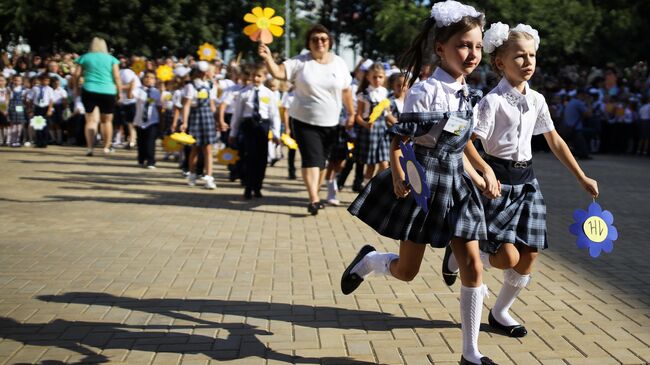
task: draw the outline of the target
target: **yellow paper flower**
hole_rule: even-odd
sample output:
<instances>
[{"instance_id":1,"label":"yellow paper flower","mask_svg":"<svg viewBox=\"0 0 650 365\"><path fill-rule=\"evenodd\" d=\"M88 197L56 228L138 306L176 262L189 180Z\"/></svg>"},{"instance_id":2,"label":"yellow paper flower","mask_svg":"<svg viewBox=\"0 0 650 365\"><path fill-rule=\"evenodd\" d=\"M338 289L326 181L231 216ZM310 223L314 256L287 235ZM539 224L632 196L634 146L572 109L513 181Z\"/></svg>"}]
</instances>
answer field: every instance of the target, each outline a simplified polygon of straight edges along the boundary
<instances>
[{"instance_id":1,"label":"yellow paper flower","mask_svg":"<svg viewBox=\"0 0 650 365\"><path fill-rule=\"evenodd\" d=\"M195 143L196 143L196 141L194 137L190 135L183 132L181 133L174 133L170 135L170 138L175 141L182 144L191 145Z\"/></svg>"},{"instance_id":2,"label":"yellow paper flower","mask_svg":"<svg viewBox=\"0 0 650 365\"><path fill-rule=\"evenodd\" d=\"M165 152L169 152L170 153L175 152L179 152L183 147L183 145L176 141L171 138L172 137L168 135L164 137L162 142L162 146Z\"/></svg>"},{"instance_id":3,"label":"yellow paper flower","mask_svg":"<svg viewBox=\"0 0 650 365\"><path fill-rule=\"evenodd\" d=\"M285 133L284 132L281 136L281 142L285 145L290 149L292 150L296 150L298 146L296 141L287 134Z\"/></svg>"},{"instance_id":4,"label":"yellow paper flower","mask_svg":"<svg viewBox=\"0 0 650 365\"><path fill-rule=\"evenodd\" d=\"M226 165L235 164L239 159L238 151L230 148L226 148L219 150L216 155L217 163L224 165Z\"/></svg>"},{"instance_id":5,"label":"yellow paper flower","mask_svg":"<svg viewBox=\"0 0 650 365\"><path fill-rule=\"evenodd\" d=\"M209 61L211 61L218 57L218 53L215 47L211 44L206 42L200 46L197 52L199 56L200 60Z\"/></svg>"},{"instance_id":6,"label":"yellow paper flower","mask_svg":"<svg viewBox=\"0 0 650 365\"><path fill-rule=\"evenodd\" d=\"M139 76L141 72L142 72L145 70L146 64L145 66L145 62L142 58L138 58L136 61L135 60L131 66L131 69Z\"/></svg>"},{"instance_id":7,"label":"yellow paper flower","mask_svg":"<svg viewBox=\"0 0 650 365\"><path fill-rule=\"evenodd\" d=\"M390 103L389 99L384 99L375 106L370 114L368 123L372 125L381 115L390 105Z\"/></svg>"},{"instance_id":8,"label":"yellow paper flower","mask_svg":"<svg viewBox=\"0 0 650 365\"><path fill-rule=\"evenodd\" d=\"M279 16L272 16L275 14L275 10L271 8L254 7L252 11L244 16L245 21L252 24L245 27L243 31L245 35L249 36L255 42L260 41L266 44L272 43L274 36L279 38L283 33L283 28L281 27L285 22L283 18Z\"/></svg>"},{"instance_id":9,"label":"yellow paper flower","mask_svg":"<svg viewBox=\"0 0 650 365\"><path fill-rule=\"evenodd\" d=\"M173 79L174 75L173 70L170 66L166 65L160 65L156 70L156 75L159 80L163 82L165 82Z\"/></svg>"},{"instance_id":10,"label":"yellow paper flower","mask_svg":"<svg viewBox=\"0 0 650 365\"><path fill-rule=\"evenodd\" d=\"M206 90L202 90L197 93L197 97L200 99L207 99L209 95L207 91Z\"/></svg>"}]
</instances>

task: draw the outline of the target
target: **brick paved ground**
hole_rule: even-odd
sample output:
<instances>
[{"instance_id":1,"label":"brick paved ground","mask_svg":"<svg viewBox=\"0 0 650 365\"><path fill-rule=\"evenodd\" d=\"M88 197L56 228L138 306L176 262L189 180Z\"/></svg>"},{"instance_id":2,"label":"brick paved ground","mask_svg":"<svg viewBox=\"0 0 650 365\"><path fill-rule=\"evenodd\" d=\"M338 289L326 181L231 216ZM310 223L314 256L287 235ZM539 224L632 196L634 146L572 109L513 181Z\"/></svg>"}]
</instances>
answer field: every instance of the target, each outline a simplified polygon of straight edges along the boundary
<instances>
[{"instance_id":1,"label":"brick paved ground","mask_svg":"<svg viewBox=\"0 0 650 365\"><path fill-rule=\"evenodd\" d=\"M270 168L265 199L243 202L240 187L225 180L222 167L217 168L218 191L187 187L171 163L161 163L155 172L136 168L133 152L119 151L112 157L85 158L81 149L51 147L46 150L0 148L0 364L102 362L138 364L234 364L431 364L456 363L461 354L457 288L447 289L438 272L443 251L428 249L420 276L408 284L384 278L373 278L352 296L342 296L338 288L341 271L364 242L371 242L381 249L397 249L395 241L381 238L341 208L328 208L316 217L307 216L302 183L286 181L283 167ZM620 235L613 253L594 260L575 248L575 239L567 230L574 208L586 207L590 201L559 163L544 154L536 156L536 167L549 207L550 248L542 255L531 283L514 306L514 315L525 323L530 334L522 340L491 333L485 324L480 338L481 350L502 364L641 364L650 362L650 266L648 262L650 227L650 160L604 156L583 164L586 170L601 182L601 204L614 212ZM501 272L492 269L483 276L493 295L485 301L490 309L500 288ZM347 203L355 196L347 191L341 197Z\"/></svg>"}]
</instances>

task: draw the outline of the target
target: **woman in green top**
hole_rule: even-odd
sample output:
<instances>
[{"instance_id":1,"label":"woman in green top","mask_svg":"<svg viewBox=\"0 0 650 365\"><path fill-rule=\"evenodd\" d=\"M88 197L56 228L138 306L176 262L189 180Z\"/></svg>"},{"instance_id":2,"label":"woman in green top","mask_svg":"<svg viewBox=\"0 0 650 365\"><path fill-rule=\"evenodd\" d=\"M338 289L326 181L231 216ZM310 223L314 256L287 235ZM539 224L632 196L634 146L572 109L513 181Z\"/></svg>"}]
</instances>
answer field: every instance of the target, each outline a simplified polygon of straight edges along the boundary
<instances>
[{"instance_id":1,"label":"woman in green top","mask_svg":"<svg viewBox=\"0 0 650 365\"><path fill-rule=\"evenodd\" d=\"M91 41L89 52L79 57L75 62L78 66L74 72L75 95L80 95L85 111L85 135L88 148L86 155L92 157L98 122L95 109L99 107L101 127L101 133L104 140L104 154L114 152L111 146L112 140L112 123L116 100L119 96L118 90L121 89L121 84L117 59L108 53L107 46L105 40L96 37Z\"/></svg>"}]
</instances>

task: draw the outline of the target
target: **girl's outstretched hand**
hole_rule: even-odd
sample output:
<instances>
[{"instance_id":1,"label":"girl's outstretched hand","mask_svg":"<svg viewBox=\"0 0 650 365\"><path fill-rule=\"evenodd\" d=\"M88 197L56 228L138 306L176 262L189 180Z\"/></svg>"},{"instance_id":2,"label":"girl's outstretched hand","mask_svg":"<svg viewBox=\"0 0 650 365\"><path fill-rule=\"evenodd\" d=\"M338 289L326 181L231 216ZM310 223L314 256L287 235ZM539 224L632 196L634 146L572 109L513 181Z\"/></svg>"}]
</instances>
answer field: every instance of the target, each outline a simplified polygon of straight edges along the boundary
<instances>
[{"instance_id":1,"label":"girl's outstretched hand","mask_svg":"<svg viewBox=\"0 0 650 365\"><path fill-rule=\"evenodd\" d=\"M598 188L597 181L585 176L585 177L579 179L579 182L586 191L590 194L591 194L593 198L597 198L599 196L599 192Z\"/></svg>"}]
</instances>

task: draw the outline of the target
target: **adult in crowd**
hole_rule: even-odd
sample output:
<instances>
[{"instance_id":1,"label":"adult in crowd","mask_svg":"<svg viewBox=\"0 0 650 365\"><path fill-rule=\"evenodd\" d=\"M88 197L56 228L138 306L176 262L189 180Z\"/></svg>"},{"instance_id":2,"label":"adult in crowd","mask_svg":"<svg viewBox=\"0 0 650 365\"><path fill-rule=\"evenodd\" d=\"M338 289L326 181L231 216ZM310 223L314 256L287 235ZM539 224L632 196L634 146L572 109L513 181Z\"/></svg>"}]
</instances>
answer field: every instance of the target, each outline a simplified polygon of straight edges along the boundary
<instances>
[{"instance_id":1,"label":"adult in crowd","mask_svg":"<svg viewBox=\"0 0 650 365\"><path fill-rule=\"evenodd\" d=\"M302 175L309 197L308 212L314 216L324 207L319 197L319 190L323 180L327 159L331 149L337 140L337 128L343 103L348 113L347 128L354 126L354 111L350 71L342 58L330 52L333 39L328 29L321 25L315 25L307 32L305 45L309 52L287 60L278 66L268 47L261 43L258 52L273 77L280 80L288 80L294 84L295 96L289 110L293 132L298 145L302 160Z\"/></svg>"},{"instance_id":2,"label":"adult in crowd","mask_svg":"<svg viewBox=\"0 0 650 365\"><path fill-rule=\"evenodd\" d=\"M564 122L571 140L575 156L579 159L590 159L588 146L585 135L585 121L593 115L590 107L589 94L585 89L579 89L575 95L569 101L564 110Z\"/></svg>"},{"instance_id":3,"label":"adult in crowd","mask_svg":"<svg viewBox=\"0 0 650 365\"><path fill-rule=\"evenodd\" d=\"M75 61L80 66L75 69L74 77L76 92L80 94L85 111L85 136L88 149L86 155L92 156L99 121L101 124L101 133L104 140L104 154L112 153L112 123L116 100L117 91L121 89L121 84L118 65L119 61L109 53L105 40L96 37L91 41L89 52L81 56ZM100 111L99 120L94 112L97 107ZM83 83L81 87L79 81L83 77Z\"/></svg>"}]
</instances>

